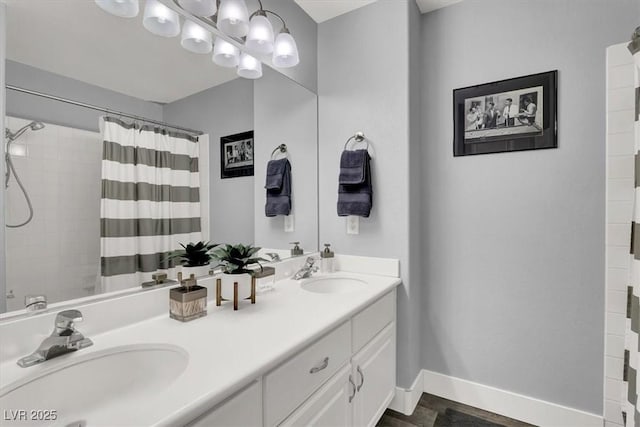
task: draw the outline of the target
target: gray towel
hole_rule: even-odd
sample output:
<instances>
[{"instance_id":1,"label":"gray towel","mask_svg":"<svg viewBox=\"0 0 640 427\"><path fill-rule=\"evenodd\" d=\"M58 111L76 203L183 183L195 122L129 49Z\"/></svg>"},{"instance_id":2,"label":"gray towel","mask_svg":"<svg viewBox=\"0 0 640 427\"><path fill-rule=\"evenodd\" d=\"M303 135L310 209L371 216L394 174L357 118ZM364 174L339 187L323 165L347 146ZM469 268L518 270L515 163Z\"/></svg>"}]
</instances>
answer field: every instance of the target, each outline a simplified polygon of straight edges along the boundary
<instances>
[{"instance_id":1,"label":"gray towel","mask_svg":"<svg viewBox=\"0 0 640 427\"><path fill-rule=\"evenodd\" d=\"M291 166L287 158L269 161L267 165L266 184L266 198L265 213L267 217L271 217L279 215L289 215L291 210Z\"/></svg>"},{"instance_id":2,"label":"gray towel","mask_svg":"<svg viewBox=\"0 0 640 427\"><path fill-rule=\"evenodd\" d=\"M347 216L351 215L365 217L369 217L372 206L372 189L371 176L370 157L367 150L345 151L341 154L337 210L339 216Z\"/></svg>"}]
</instances>

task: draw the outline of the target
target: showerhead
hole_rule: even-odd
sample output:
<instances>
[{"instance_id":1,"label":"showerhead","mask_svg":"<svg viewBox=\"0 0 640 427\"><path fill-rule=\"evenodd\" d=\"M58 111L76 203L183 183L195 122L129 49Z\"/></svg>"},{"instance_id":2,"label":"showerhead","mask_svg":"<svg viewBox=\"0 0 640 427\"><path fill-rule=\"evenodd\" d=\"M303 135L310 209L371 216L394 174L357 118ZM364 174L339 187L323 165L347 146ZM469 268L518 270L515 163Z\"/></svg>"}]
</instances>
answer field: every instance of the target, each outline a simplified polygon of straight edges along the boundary
<instances>
[{"instance_id":1,"label":"showerhead","mask_svg":"<svg viewBox=\"0 0 640 427\"><path fill-rule=\"evenodd\" d=\"M28 124L24 126L14 133L12 133L9 129L5 129L5 136L10 142L14 141L20 137L26 130L30 129L34 131L41 130L46 126L41 122L37 121L33 121Z\"/></svg>"}]
</instances>

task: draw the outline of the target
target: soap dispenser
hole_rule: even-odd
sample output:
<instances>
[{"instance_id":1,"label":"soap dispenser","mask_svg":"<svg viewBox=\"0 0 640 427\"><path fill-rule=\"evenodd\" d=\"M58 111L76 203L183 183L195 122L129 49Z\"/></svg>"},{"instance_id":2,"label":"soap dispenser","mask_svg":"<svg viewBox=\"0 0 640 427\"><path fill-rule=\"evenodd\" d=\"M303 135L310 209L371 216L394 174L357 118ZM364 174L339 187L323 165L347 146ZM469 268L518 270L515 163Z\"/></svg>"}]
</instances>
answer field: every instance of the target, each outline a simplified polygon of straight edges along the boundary
<instances>
[{"instance_id":1,"label":"soap dispenser","mask_svg":"<svg viewBox=\"0 0 640 427\"><path fill-rule=\"evenodd\" d=\"M304 253L303 249L299 247L300 242L291 242L289 243L294 245L294 246L291 250L291 256L300 256L304 254Z\"/></svg>"},{"instance_id":2,"label":"soap dispenser","mask_svg":"<svg viewBox=\"0 0 640 427\"><path fill-rule=\"evenodd\" d=\"M334 262L334 253L335 252L331 251L330 244L324 244L325 248L321 253L321 273L332 273L335 271Z\"/></svg>"}]
</instances>

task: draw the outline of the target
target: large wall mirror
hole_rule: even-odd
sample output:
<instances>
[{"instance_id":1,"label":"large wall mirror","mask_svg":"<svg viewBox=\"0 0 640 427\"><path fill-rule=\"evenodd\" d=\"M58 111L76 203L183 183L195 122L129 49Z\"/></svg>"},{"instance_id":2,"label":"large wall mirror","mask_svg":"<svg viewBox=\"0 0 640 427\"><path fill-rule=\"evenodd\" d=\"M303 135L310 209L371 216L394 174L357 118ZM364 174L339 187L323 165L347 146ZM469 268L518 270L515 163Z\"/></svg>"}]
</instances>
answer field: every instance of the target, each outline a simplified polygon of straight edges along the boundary
<instances>
[{"instance_id":1,"label":"large wall mirror","mask_svg":"<svg viewBox=\"0 0 640 427\"><path fill-rule=\"evenodd\" d=\"M317 94L295 81L292 71L280 72L265 62L260 79L239 78L235 68L224 68L212 62L212 53L196 54L181 48L181 37L156 37L143 27L143 6L136 18L123 19L107 13L91 1L37 2L7 1L7 28L5 145L7 174L4 188L6 266L5 289L0 296L0 313L24 310L27 295L45 295L49 304L99 295L138 290L159 269L176 275L172 264L157 265L169 249L197 240L234 244L253 244L284 259L290 252L289 242L298 241L306 252L318 250L317 145ZM291 215L266 215L267 162L287 158L290 164ZM309 53L300 51L301 66ZM108 108L107 113L90 107Z\"/></svg>"}]
</instances>

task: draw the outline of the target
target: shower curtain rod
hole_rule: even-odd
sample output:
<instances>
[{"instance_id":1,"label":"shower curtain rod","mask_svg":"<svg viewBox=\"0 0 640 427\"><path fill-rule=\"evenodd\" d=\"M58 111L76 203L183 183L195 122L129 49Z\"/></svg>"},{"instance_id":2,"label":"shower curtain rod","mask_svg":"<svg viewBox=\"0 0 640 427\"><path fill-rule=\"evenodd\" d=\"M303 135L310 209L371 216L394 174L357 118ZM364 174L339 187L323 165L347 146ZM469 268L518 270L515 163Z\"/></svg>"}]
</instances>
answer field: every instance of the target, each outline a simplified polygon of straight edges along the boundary
<instances>
[{"instance_id":1,"label":"shower curtain rod","mask_svg":"<svg viewBox=\"0 0 640 427\"><path fill-rule=\"evenodd\" d=\"M44 93L23 88L7 84L5 85L6 89L24 93L66 103L102 112L116 116L128 118L169 128L184 131L184 132L196 135L202 135L204 132L183 127L173 125L163 122L111 109L77 101Z\"/></svg>"}]
</instances>

